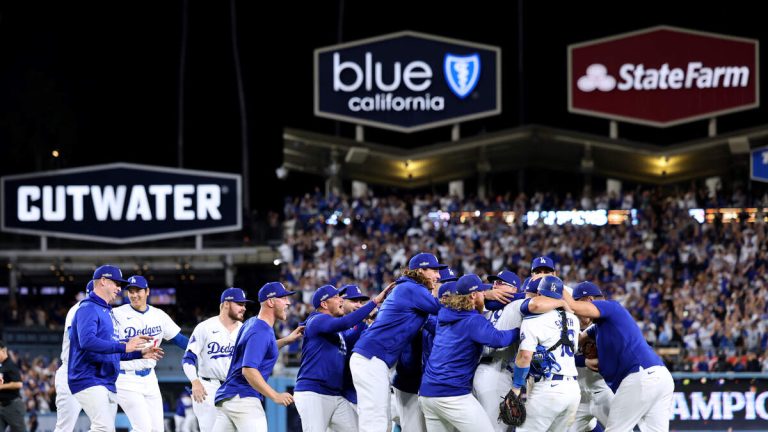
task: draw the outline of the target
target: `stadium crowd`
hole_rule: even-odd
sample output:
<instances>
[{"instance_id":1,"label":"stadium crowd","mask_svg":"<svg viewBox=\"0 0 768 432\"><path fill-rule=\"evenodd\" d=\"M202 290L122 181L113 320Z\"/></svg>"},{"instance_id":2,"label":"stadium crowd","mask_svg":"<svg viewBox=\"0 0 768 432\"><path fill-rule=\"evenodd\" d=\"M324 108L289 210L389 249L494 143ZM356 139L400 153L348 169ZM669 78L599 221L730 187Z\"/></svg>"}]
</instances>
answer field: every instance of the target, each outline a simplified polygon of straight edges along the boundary
<instances>
[{"instance_id":1,"label":"stadium crowd","mask_svg":"<svg viewBox=\"0 0 768 432\"><path fill-rule=\"evenodd\" d=\"M282 278L303 293L304 301L294 305L294 318L285 324L285 333L309 313L309 299L315 288L329 282L338 286L354 282L372 295L392 280L413 253L423 250L433 251L460 273L494 274L505 267L526 278L532 257L543 253L556 261L560 277L572 284L582 280L594 280L614 299L619 300L633 314L650 345L680 349L663 351L672 371L768 371L768 277L766 271L768 252L764 222L700 223L689 215L690 208L768 206L768 196L753 198L737 188L728 196L703 189L671 193L658 189L640 189L619 195L583 196L579 199L538 192L529 198L523 194L482 200L430 195L406 197L392 195L357 198L324 195L319 192L285 200L284 242L278 247L284 264ZM527 224L520 216L511 220L502 213L567 209L637 209L637 223L604 226Z\"/></svg>"}]
</instances>

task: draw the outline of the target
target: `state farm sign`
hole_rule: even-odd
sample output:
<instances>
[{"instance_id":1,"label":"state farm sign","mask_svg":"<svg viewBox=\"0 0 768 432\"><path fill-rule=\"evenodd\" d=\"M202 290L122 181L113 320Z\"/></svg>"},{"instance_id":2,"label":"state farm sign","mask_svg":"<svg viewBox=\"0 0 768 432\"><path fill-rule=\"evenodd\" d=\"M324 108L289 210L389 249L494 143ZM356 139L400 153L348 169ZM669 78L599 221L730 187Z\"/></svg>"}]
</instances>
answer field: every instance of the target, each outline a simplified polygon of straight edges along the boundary
<instances>
[{"instance_id":1,"label":"state farm sign","mask_svg":"<svg viewBox=\"0 0 768 432\"><path fill-rule=\"evenodd\" d=\"M734 37L663 26L638 31L568 46L568 108L571 112L661 127L665 127L719 115L759 107L758 59L758 40Z\"/></svg>"}]
</instances>

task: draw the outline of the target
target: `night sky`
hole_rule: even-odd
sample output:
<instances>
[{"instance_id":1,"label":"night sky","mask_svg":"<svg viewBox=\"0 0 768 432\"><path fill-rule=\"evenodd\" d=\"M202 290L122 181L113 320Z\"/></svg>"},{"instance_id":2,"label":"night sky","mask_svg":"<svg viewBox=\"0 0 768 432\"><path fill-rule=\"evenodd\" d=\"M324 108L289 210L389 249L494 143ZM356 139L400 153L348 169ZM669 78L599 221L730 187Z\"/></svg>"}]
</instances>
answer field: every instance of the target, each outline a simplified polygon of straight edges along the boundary
<instances>
[{"instance_id":1,"label":"night sky","mask_svg":"<svg viewBox=\"0 0 768 432\"><path fill-rule=\"evenodd\" d=\"M470 122L461 127L465 136L533 123L607 135L609 121L566 113L566 48L569 44L662 24L758 39L764 55L768 30L757 2L724 2L718 7L706 7L700 2L624 2L624 12L616 11L618 2L523 2L508 2L501 11L498 2L356 1L275 2L269 5L258 1L235 1L237 33L247 116L253 207L273 207L288 188L275 178L274 169L282 163L281 137L284 126L352 137L354 129L350 125L312 117L312 55L316 48L402 30L412 30L502 47L503 113L499 116ZM0 171L1 175L120 161L178 167L180 80L184 3L180 0L145 2L65 2L11 1L0 4ZM232 36L231 1L189 2L187 13L183 135L185 168L230 172L241 172L241 125ZM621 124L621 136L662 145L706 137L706 120L665 129ZM448 127L408 135L368 129L365 137L371 141L400 146L416 146L448 140L450 133ZM768 113L764 107L719 118L720 133L765 124ZM55 148L62 153L58 160L49 156Z\"/></svg>"}]
</instances>

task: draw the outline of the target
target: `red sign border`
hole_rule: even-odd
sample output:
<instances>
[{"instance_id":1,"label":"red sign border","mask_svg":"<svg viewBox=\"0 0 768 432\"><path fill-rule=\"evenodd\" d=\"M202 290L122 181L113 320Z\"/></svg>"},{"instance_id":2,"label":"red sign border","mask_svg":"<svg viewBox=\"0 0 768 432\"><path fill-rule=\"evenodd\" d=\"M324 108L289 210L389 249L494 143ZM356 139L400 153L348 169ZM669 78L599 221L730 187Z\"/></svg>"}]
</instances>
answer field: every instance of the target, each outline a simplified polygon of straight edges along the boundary
<instances>
[{"instance_id":1,"label":"red sign border","mask_svg":"<svg viewBox=\"0 0 768 432\"><path fill-rule=\"evenodd\" d=\"M567 50L567 87L568 109L569 113L579 114L638 124L663 128L693 122L698 120L714 118L720 115L738 112L760 107L760 75L759 40L716 33L687 29L679 27L664 25L659 25L638 30L614 35L606 37L568 45ZM753 104L681 118L667 122L662 122L640 119L580 108L574 108L573 103L573 73L572 62L573 50L582 47L653 32L660 30L668 30L702 36L712 37L753 44L755 51L755 75L757 79L755 83L755 100Z\"/></svg>"}]
</instances>

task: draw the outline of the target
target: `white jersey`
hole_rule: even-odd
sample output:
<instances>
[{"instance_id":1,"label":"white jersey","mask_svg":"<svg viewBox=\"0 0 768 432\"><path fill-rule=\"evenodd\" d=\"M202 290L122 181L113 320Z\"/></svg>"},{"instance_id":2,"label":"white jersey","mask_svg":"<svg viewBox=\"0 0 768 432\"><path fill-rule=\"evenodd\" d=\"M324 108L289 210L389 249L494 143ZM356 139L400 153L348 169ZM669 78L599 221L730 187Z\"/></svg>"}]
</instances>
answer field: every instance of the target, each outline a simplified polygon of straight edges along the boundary
<instances>
[{"instance_id":1,"label":"white jersey","mask_svg":"<svg viewBox=\"0 0 768 432\"><path fill-rule=\"evenodd\" d=\"M540 315L533 315L524 319L521 328L521 341L518 349L536 353L537 344L549 348L555 345L560 339L562 326L560 314L556 309ZM567 346L562 345L552 351L556 361L561 369L552 373L573 377L577 377L578 373L575 365L574 354L578 347L578 335L580 331L580 322L574 314L566 312L568 337L573 343L573 349Z\"/></svg>"},{"instance_id":2,"label":"white jersey","mask_svg":"<svg viewBox=\"0 0 768 432\"><path fill-rule=\"evenodd\" d=\"M509 330L522 327L523 315L521 311L521 305L527 299L519 299L507 304L503 309L495 311L486 311L485 316L494 327L498 330ZM518 344L514 343L507 348L493 348L484 346L482 356L491 356L513 360L516 353Z\"/></svg>"},{"instance_id":3,"label":"white jersey","mask_svg":"<svg viewBox=\"0 0 768 432\"><path fill-rule=\"evenodd\" d=\"M70 343L70 336L69 332L73 322L75 313L79 309L80 303L79 301L70 308L66 316L62 344L62 351L60 357L63 365L66 365L68 362Z\"/></svg>"},{"instance_id":4,"label":"white jersey","mask_svg":"<svg viewBox=\"0 0 768 432\"><path fill-rule=\"evenodd\" d=\"M222 382L226 379L237 337L242 326L242 322L237 322L234 330L230 333L221 321L217 315L202 322L196 326L189 341L187 350L195 355L197 359L197 372L199 377L204 378L216 379Z\"/></svg>"},{"instance_id":5,"label":"white jersey","mask_svg":"<svg viewBox=\"0 0 768 432\"><path fill-rule=\"evenodd\" d=\"M169 340L178 335L181 329L165 312L148 304L146 312L140 312L136 310L129 304L126 304L113 309L113 313L119 325L119 330L120 340L124 342L137 336L142 335L151 336L156 346L160 346L163 339ZM155 367L157 361L150 359L138 359L127 361L120 361L120 370L140 370Z\"/></svg>"}]
</instances>

